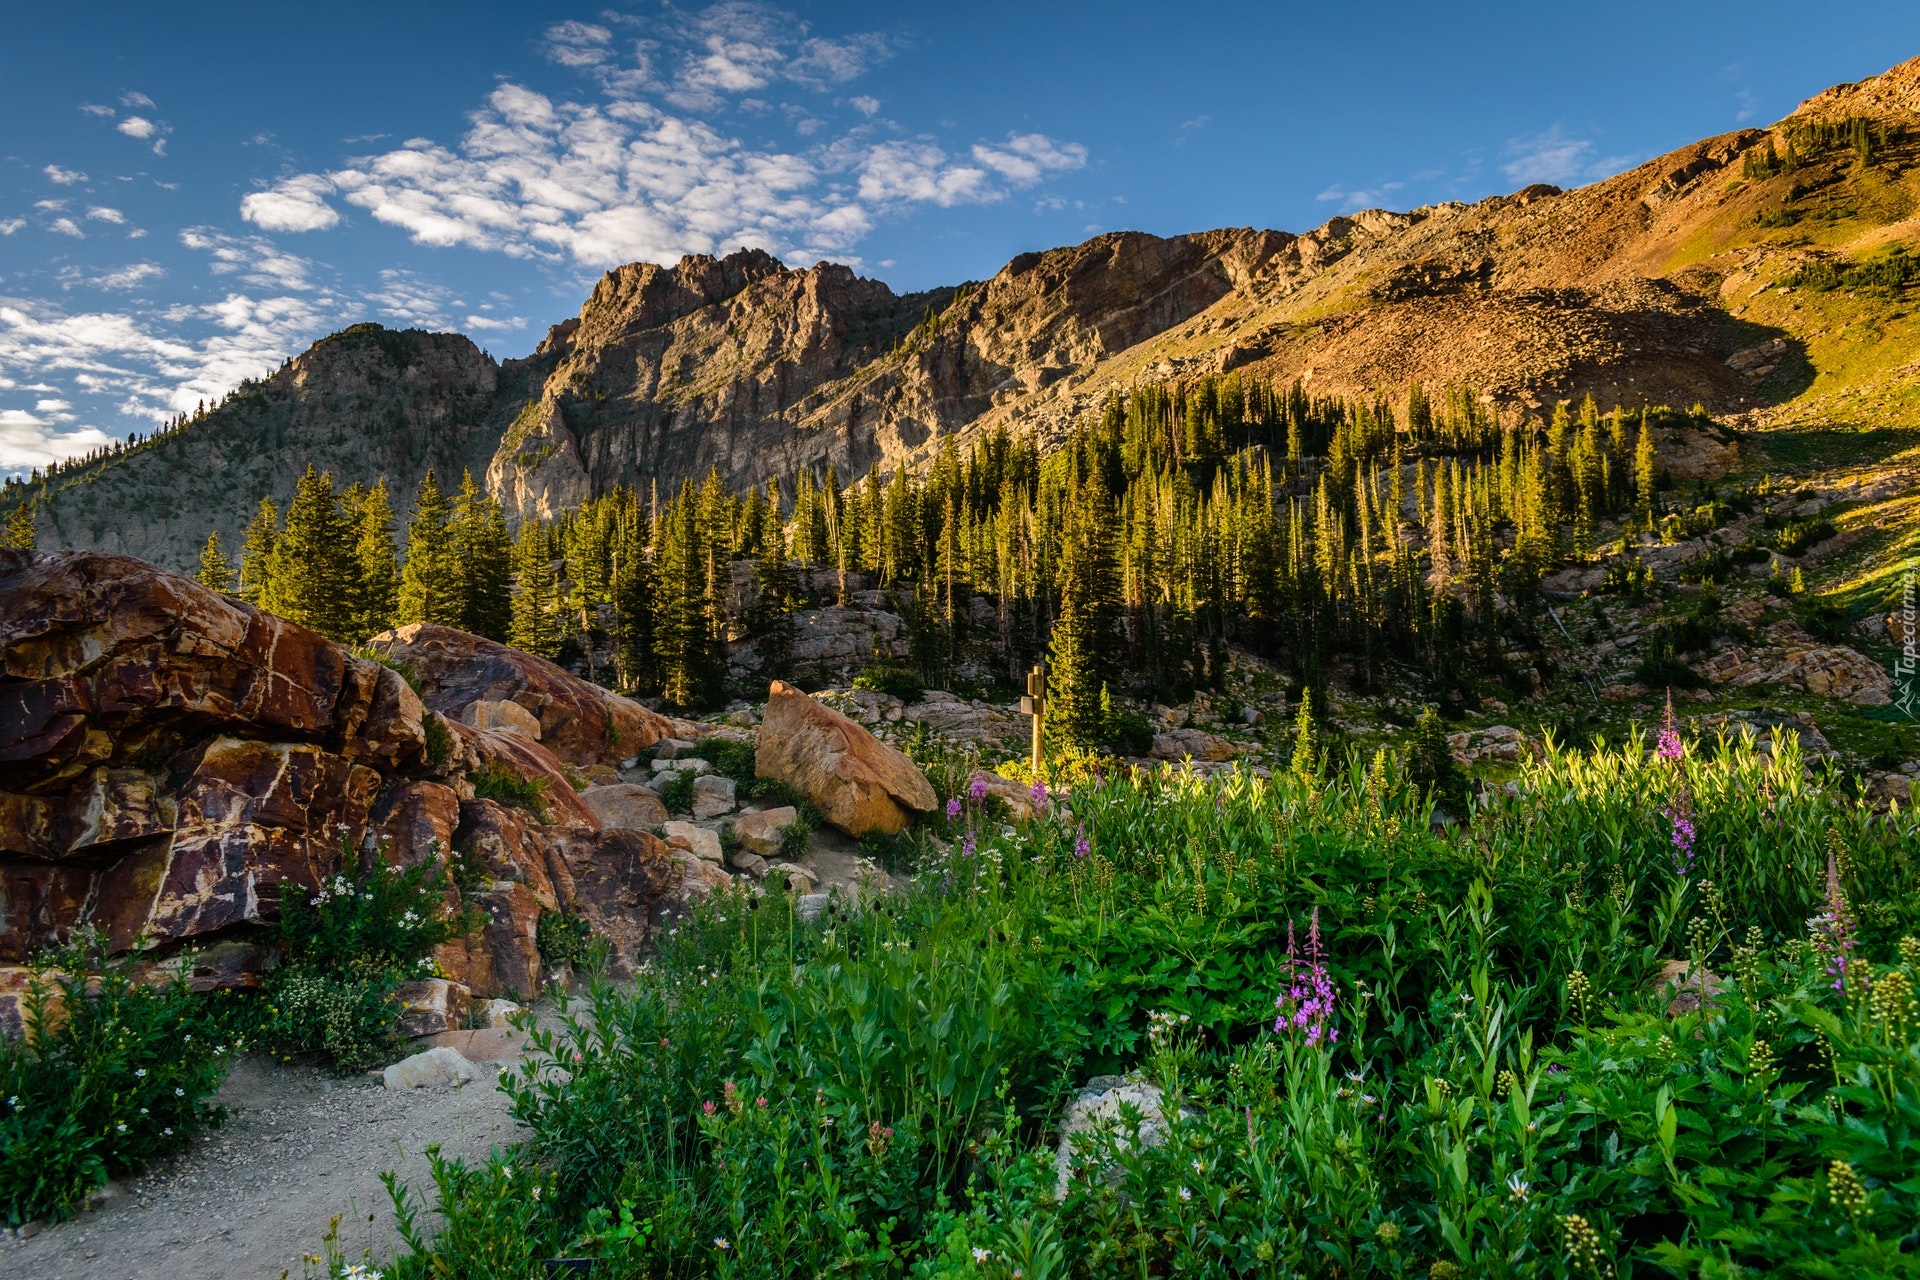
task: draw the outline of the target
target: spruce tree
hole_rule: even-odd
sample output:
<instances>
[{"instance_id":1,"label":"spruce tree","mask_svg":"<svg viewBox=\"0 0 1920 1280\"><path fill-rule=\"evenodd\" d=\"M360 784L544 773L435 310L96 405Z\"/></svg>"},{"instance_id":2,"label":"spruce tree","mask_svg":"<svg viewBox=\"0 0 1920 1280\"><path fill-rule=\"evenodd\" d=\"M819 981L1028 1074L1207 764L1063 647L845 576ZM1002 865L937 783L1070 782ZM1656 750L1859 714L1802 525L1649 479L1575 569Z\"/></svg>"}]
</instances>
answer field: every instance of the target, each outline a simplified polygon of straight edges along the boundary
<instances>
[{"instance_id":1,"label":"spruce tree","mask_svg":"<svg viewBox=\"0 0 1920 1280\"><path fill-rule=\"evenodd\" d=\"M769 677L785 677L791 660L793 641L793 623L791 615L798 598L797 581L788 560L784 532L776 522L761 534L760 551L754 562L756 598L747 622L762 660L762 672Z\"/></svg>"},{"instance_id":2,"label":"spruce tree","mask_svg":"<svg viewBox=\"0 0 1920 1280\"><path fill-rule=\"evenodd\" d=\"M222 550L217 530L209 533L200 555L197 579L201 584L215 591L227 593L232 592L234 575L233 570Z\"/></svg>"},{"instance_id":3,"label":"spruce tree","mask_svg":"<svg viewBox=\"0 0 1920 1280\"><path fill-rule=\"evenodd\" d=\"M32 550L36 548L37 534L32 502L22 502L10 512L5 526L4 545L17 550Z\"/></svg>"},{"instance_id":4,"label":"spruce tree","mask_svg":"<svg viewBox=\"0 0 1920 1280\"><path fill-rule=\"evenodd\" d=\"M1654 502L1656 471L1656 456L1651 427L1644 411L1641 416L1635 455L1636 518L1641 532L1651 532L1654 526Z\"/></svg>"},{"instance_id":5,"label":"spruce tree","mask_svg":"<svg viewBox=\"0 0 1920 1280\"><path fill-rule=\"evenodd\" d=\"M362 494L353 513L355 579L352 585L353 630L356 641L362 641L387 629L393 623L398 601L399 568L393 533L394 518L384 477Z\"/></svg>"},{"instance_id":6,"label":"spruce tree","mask_svg":"<svg viewBox=\"0 0 1920 1280\"><path fill-rule=\"evenodd\" d=\"M1296 718L1289 769L1290 775L1309 788L1317 787L1321 777L1322 757L1314 722L1311 687L1302 688L1300 705Z\"/></svg>"},{"instance_id":7,"label":"spruce tree","mask_svg":"<svg viewBox=\"0 0 1920 1280\"><path fill-rule=\"evenodd\" d=\"M645 694L657 694L660 682L654 650L655 595L653 570L648 539L651 524L642 517L637 500L630 495L620 523L613 565L612 594L616 624L616 660L624 687Z\"/></svg>"},{"instance_id":8,"label":"spruce tree","mask_svg":"<svg viewBox=\"0 0 1920 1280\"><path fill-rule=\"evenodd\" d=\"M1435 800L1445 804L1454 817L1463 817L1468 790L1467 780L1459 771L1447 741L1446 733L1434 707L1427 706L1417 721L1408 746L1408 770L1411 780L1418 786L1431 792Z\"/></svg>"},{"instance_id":9,"label":"spruce tree","mask_svg":"<svg viewBox=\"0 0 1920 1280\"><path fill-rule=\"evenodd\" d=\"M513 618L508 582L514 549L499 505L477 485L470 471L465 472L448 526L458 592L458 621L453 624L464 630L496 640L505 640Z\"/></svg>"},{"instance_id":10,"label":"spruce tree","mask_svg":"<svg viewBox=\"0 0 1920 1280\"><path fill-rule=\"evenodd\" d=\"M271 497L263 496L245 532L242 551L240 596L246 602L260 608L273 609L271 565L279 530L279 512Z\"/></svg>"},{"instance_id":11,"label":"spruce tree","mask_svg":"<svg viewBox=\"0 0 1920 1280\"><path fill-rule=\"evenodd\" d=\"M507 642L524 652L552 660L560 655L564 631L558 612L557 587L553 573L550 540L546 530L535 520L530 519L523 523L511 560L517 572L517 589L511 596L511 616Z\"/></svg>"},{"instance_id":12,"label":"spruce tree","mask_svg":"<svg viewBox=\"0 0 1920 1280\"><path fill-rule=\"evenodd\" d=\"M1101 490L1083 493L1068 509L1057 572L1060 585L1060 606L1050 634L1046 726L1059 742L1070 746L1093 747L1103 743L1107 728L1100 704L1101 689L1116 675L1117 586L1111 532L1111 516Z\"/></svg>"},{"instance_id":13,"label":"spruce tree","mask_svg":"<svg viewBox=\"0 0 1920 1280\"><path fill-rule=\"evenodd\" d=\"M330 474L320 472L311 463L298 482L268 565L270 592L277 613L340 642L351 639L352 611L349 584L353 574L353 540Z\"/></svg>"},{"instance_id":14,"label":"spruce tree","mask_svg":"<svg viewBox=\"0 0 1920 1280\"><path fill-rule=\"evenodd\" d=\"M406 560L401 572L396 622L402 624L421 622L460 628L463 618L463 601L457 562L450 528L451 518L448 505L433 472L428 470L421 481L408 526Z\"/></svg>"}]
</instances>

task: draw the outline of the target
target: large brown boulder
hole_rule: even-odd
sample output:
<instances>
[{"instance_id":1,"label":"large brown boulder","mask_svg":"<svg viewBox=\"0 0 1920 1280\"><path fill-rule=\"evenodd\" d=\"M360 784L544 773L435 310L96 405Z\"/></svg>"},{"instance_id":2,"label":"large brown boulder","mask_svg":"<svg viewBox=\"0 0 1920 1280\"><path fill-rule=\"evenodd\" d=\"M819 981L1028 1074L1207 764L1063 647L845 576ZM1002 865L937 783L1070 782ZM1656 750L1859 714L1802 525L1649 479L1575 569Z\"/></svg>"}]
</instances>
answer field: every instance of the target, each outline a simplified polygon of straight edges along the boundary
<instances>
[{"instance_id":1,"label":"large brown boulder","mask_svg":"<svg viewBox=\"0 0 1920 1280\"><path fill-rule=\"evenodd\" d=\"M86 923L102 928L114 949L150 948L152 973L180 967L188 940L219 963L194 964L196 986L252 986L277 955L274 927L283 891L302 893L381 848L398 864L438 857L461 873L446 893L449 907L476 909L483 922L471 936L442 948L435 958L477 995L534 994L541 977L537 921L547 910L579 914L611 940L617 966L630 970L659 900L676 892L678 873L664 844L636 832L605 832L548 745L512 728L476 728L426 706L394 669L356 657L320 635L156 567L112 554L0 551L0 962L23 962ZM539 676L517 685L516 711L531 700L544 709L541 737L557 743L607 741L635 752L672 723L498 645L460 636L489 650L486 661ZM475 797L474 779L496 769L545 784L532 809ZM18 999L0 989L0 1025Z\"/></svg>"},{"instance_id":2,"label":"large brown boulder","mask_svg":"<svg viewBox=\"0 0 1920 1280\"><path fill-rule=\"evenodd\" d=\"M917 813L932 812L939 799L919 768L898 750L883 743L858 724L781 681L773 681L762 720L756 757L756 775L778 780L795 788L819 809L827 822L856 837L872 832L895 833L907 827Z\"/></svg>"},{"instance_id":3,"label":"large brown boulder","mask_svg":"<svg viewBox=\"0 0 1920 1280\"><path fill-rule=\"evenodd\" d=\"M494 706L469 715L475 704L510 702L529 713L538 724L538 740L558 759L576 766L607 764L634 757L663 738L673 736L676 723L634 702L572 675L555 664L476 635L433 624L411 624L375 636L370 644L378 651L409 668L422 688L426 705L451 719L492 727L504 724L509 714Z\"/></svg>"}]
</instances>

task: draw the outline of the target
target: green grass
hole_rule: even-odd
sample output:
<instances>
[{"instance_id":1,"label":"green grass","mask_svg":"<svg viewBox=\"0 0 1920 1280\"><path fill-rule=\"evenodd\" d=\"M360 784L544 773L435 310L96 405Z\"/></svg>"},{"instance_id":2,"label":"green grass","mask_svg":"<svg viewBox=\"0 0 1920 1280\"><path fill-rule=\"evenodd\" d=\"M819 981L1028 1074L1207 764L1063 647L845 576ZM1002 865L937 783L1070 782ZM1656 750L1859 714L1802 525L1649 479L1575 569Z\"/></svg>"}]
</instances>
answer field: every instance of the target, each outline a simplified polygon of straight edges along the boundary
<instances>
[{"instance_id":1,"label":"green grass","mask_svg":"<svg viewBox=\"0 0 1920 1280\"><path fill-rule=\"evenodd\" d=\"M1145 1276L1909 1275L1920 1261L1902 1246L1920 1226L1920 1030L1907 1003L1920 961L1916 823L1857 807L1780 741L1771 758L1739 740L1693 743L1677 763L1631 748L1559 754L1521 766L1522 789L1445 834L1387 756L1314 782L1161 773L1091 782L1015 827L966 811L940 837L916 835L916 873L907 894L803 926L785 894L711 896L664 936L653 964L629 987L597 983L506 1080L526 1142L470 1166L435 1158L429 1185L399 1195L404 1246L387 1275L537 1275L545 1257L596 1257L596 1276L885 1276L1124 1280ZM1179 1100L1159 1146L1133 1140L1128 1119L1077 1144L1063 1200L1052 1167L1063 1106L1091 1076L1125 1072ZM1676 1003L1657 978L1669 959L1712 969L1711 1000ZM1324 982L1328 1006L1280 1029L1275 1015ZM1675 848L1675 812L1694 824L1691 850Z\"/></svg>"}]
</instances>

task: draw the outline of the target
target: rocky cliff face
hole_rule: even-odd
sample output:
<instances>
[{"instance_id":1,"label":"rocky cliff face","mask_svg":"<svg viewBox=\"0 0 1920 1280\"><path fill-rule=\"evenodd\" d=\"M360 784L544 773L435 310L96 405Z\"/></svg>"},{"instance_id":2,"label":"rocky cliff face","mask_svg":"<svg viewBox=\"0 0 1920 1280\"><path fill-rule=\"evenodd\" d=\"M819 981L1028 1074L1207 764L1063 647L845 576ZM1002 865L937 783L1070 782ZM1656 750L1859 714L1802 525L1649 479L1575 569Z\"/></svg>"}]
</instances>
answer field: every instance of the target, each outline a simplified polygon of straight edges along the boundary
<instances>
[{"instance_id":1,"label":"rocky cliff face","mask_svg":"<svg viewBox=\"0 0 1920 1280\"><path fill-rule=\"evenodd\" d=\"M986 282L906 297L834 263L793 271L760 251L617 268L531 358L496 367L463 338L358 328L330 339L208 419L135 454L61 477L41 501L42 545L98 546L187 566L209 526L237 531L263 491L283 496L310 459L347 482L383 473L403 491L430 465L450 474L474 464L514 517L546 516L619 483L668 490L717 468L735 489L805 467L842 476L922 464L945 436L967 438L1003 425L1055 443L1114 391L1148 379L1188 379L1227 370L1325 393L1402 395L1410 382L1462 384L1494 396L1509 419L1591 392L1604 404L1704 404L1716 413L1785 421L1849 411L1850 399L1920 382L1907 360L1920 320L1838 290L1811 297L1790 282L1810 260L1878 252L1903 240L1920 192L1920 59L1871 80L1822 92L1781 125L1703 140L1579 191L1538 185L1478 202L1339 216L1305 235L1241 228L1162 238L1128 231L1014 259ZM1865 164L1838 147L1769 177L1748 177L1742 158L1785 145L1790 126L1859 116L1898 128Z\"/></svg>"},{"instance_id":2,"label":"rocky cliff face","mask_svg":"<svg viewBox=\"0 0 1920 1280\"><path fill-rule=\"evenodd\" d=\"M542 975L535 930L542 912L578 914L626 946L615 962L631 962L656 906L681 880L668 847L647 832L604 826L563 775L576 745L588 757L624 726L627 750L643 750L672 724L556 670L523 672L513 695L553 712L553 749L525 733L456 722L427 707L392 668L351 655L313 632L131 558L94 553L0 552L0 971L87 924L103 930L117 951L144 946L164 956L189 943L207 949L194 965L204 985L248 985L273 958L270 930L283 892L303 892L379 847L404 864L463 851L482 874L457 891L486 921L472 937L442 949L440 967L480 995L534 992ZM470 774L491 764L544 783L547 806L538 816L475 796ZM492 687L452 658L457 637L482 651L490 642L439 629L439 672L451 686ZM459 705L463 695L429 684L429 695Z\"/></svg>"}]
</instances>

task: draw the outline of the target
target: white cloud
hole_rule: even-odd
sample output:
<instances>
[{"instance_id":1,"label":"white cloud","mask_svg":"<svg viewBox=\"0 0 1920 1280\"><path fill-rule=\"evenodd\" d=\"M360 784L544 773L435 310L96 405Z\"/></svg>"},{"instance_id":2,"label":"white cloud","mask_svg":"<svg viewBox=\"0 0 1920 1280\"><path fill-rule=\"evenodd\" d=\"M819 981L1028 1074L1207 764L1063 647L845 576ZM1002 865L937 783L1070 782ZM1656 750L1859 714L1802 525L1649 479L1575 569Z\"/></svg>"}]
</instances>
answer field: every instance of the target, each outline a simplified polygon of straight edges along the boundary
<instances>
[{"instance_id":1,"label":"white cloud","mask_svg":"<svg viewBox=\"0 0 1920 1280\"><path fill-rule=\"evenodd\" d=\"M320 175L299 175L281 181L268 190L251 193L242 199L240 209L243 218L268 231L304 232L330 229L340 223L340 214L323 199L335 191L334 185Z\"/></svg>"},{"instance_id":2,"label":"white cloud","mask_svg":"<svg viewBox=\"0 0 1920 1280\"><path fill-rule=\"evenodd\" d=\"M143 262L134 264L87 279L86 283L97 288L116 291L133 289L149 281L165 277L166 271L156 263Z\"/></svg>"},{"instance_id":3,"label":"white cloud","mask_svg":"<svg viewBox=\"0 0 1920 1280\"><path fill-rule=\"evenodd\" d=\"M1028 186L1040 180L1046 173L1075 170L1086 166L1087 153L1085 147L1076 143L1060 144L1042 134L1010 134L1004 145L994 147L978 144L972 148L973 158L1017 185Z\"/></svg>"},{"instance_id":4,"label":"white cloud","mask_svg":"<svg viewBox=\"0 0 1920 1280\"><path fill-rule=\"evenodd\" d=\"M86 215L88 219L116 225L124 225L126 221L125 215L119 210L104 206L89 206Z\"/></svg>"},{"instance_id":5,"label":"white cloud","mask_svg":"<svg viewBox=\"0 0 1920 1280\"><path fill-rule=\"evenodd\" d=\"M330 299L286 296L257 298L235 292L210 305L182 305L154 313L110 312L59 313L37 303L0 302L0 370L29 380L23 390L54 392L47 400L68 404L80 398L117 403L118 412L143 424L158 422L221 395L245 379L265 375L338 317ZM54 418L74 416L69 410L7 408L0 398L0 472L20 472L103 445L115 437L91 424L62 430ZM78 397L54 386L58 380L82 394ZM184 336L183 329L199 330L198 336Z\"/></svg>"},{"instance_id":6,"label":"white cloud","mask_svg":"<svg viewBox=\"0 0 1920 1280\"><path fill-rule=\"evenodd\" d=\"M64 211L70 203L67 199L44 199L34 203L34 207L39 210L50 212Z\"/></svg>"},{"instance_id":7,"label":"white cloud","mask_svg":"<svg viewBox=\"0 0 1920 1280\"><path fill-rule=\"evenodd\" d=\"M864 116L871 117L877 113L881 105L880 100L870 95L860 95L849 99L849 104Z\"/></svg>"},{"instance_id":8,"label":"white cloud","mask_svg":"<svg viewBox=\"0 0 1920 1280\"><path fill-rule=\"evenodd\" d=\"M154 155L165 155L166 137L172 130L164 121L157 121L141 115L129 115L114 125L118 132L140 141L150 141ZM142 95L129 95L146 101Z\"/></svg>"},{"instance_id":9,"label":"white cloud","mask_svg":"<svg viewBox=\"0 0 1920 1280\"><path fill-rule=\"evenodd\" d=\"M124 106L152 109L156 106L155 101L143 93L136 91L127 91L121 95L121 101Z\"/></svg>"},{"instance_id":10,"label":"white cloud","mask_svg":"<svg viewBox=\"0 0 1920 1280\"><path fill-rule=\"evenodd\" d=\"M407 326L438 330L451 329L450 310L462 306L460 300L447 288L405 269L385 269L380 272L381 288L362 294L381 316Z\"/></svg>"},{"instance_id":11,"label":"white cloud","mask_svg":"<svg viewBox=\"0 0 1920 1280\"><path fill-rule=\"evenodd\" d=\"M0 235L10 236L26 226L26 220L22 218L0 220Z\"/></svg>"},{"instance_id":12,"label":"white cloud","mask_svg":"<svg viewBox=\"0 0 1920 1280\"><path fill-rule=\"evenodd\" d=\"M509 332L523 329L527 322L524 317L516 316L503 319L476 314L469 314L464 321L464 327L469 330L484 332Z\"/></svg>"},{"instance_id":13,"label":"white cloud","mask_svg":"<svg viewBox=\"0 0 1920 1280\"><path fill-rule=\"evenodd\" d=\"M307 292L316 288L310 277L312 265L308 260L282 251L264 236L232 236L207 227L193 227L180 232L180 239L184 247L210 254L210 270L217 275L238 275L243 282L261 289Z\"/></svg>"},{"instance_id":14,"label":"white cloud","mask_svg":"<svg viewBox=\"0 0 1920 1280\"><path fill-rule=\"evenodd\" d=\"M87 181L88 175L83 172L64 168L54 164L49 164L44 167L43 171L48 178L57 185L71 185Z\"/></svg>"},{"instance_id":15,"label":"white cloud","mask_svg":"<svg viewBox=\"0 0 1920 1280\"><path fill-rule=\"evenodd\" d=\"M1508 178L1521 185L1540 183L1572 185L1600 180L1632 166L1633 158L1624 156L1595 157L1591 140L1567 137L1557 123L1545 132L1511 139L1503 153L1506 160L1500 169Z\"/></svg>"},{"instance_id":16,"label":"white cloud","mask_svg":"<svg viewBox=\"0 0 1920 1280\"><path fill-rule=\"evenodd\" d=\"M108 106L96 104L83 104L79 109L84 113L98 117L112 119L116 114L115 110Z\"/></svg>"},{"instance_id":17,"label":"white cloud","mask_svg":"<svg viewBox=\"0 0 1920 1280\"><path fill-rule=\"evenodd\" d=\"M71 403L65 400L54 398L42 398L36 401L35 412L57 414L71 409Z\"/></svg>"},{"instance_id":18,"label":"white cloud","mask_svg":"<svg viewBox=\"0 0 1920 1280\"><path fill-rule=\"evenodd\" d=\"M622 45L629 18L559 23L545 31L544 49L551 61L586 73L603 93L598 103L556 99L511 82L499 85L470 117L469 131L454 145L423 138L352 160L334 172L297 175L242 200L242 216L268 230L307 230L333 225L339 216L323 197L335 194L424 246L464 247L598 268L638 259L669 263L683 256L754 245L800 263L849 252L881 217L908 205L986 203L1087 163L1086 148L1037 133L1013 134L954 157L930 139L879 138L867 123L793 150L746 140L706 117L707 109L767 102L742 96L779 82L823 92L858 76L893 53L892 41L876 33L825 39L791 13L756 4L726 2ZM788 106L806 137L811 112ZM878 111L878 99L862 98L855 109Z\"/></svg>"},{"instance_id":19,"label":"white cloud","mask_svg":"<svg viewBox=\"0 0 1920 1280\"><path fill-rule=\"evenodd\" d=\"M48 230L75 238L84 239L86 234L71 218L61 217L49 224Z\"/></svg>"}]
</instances>

